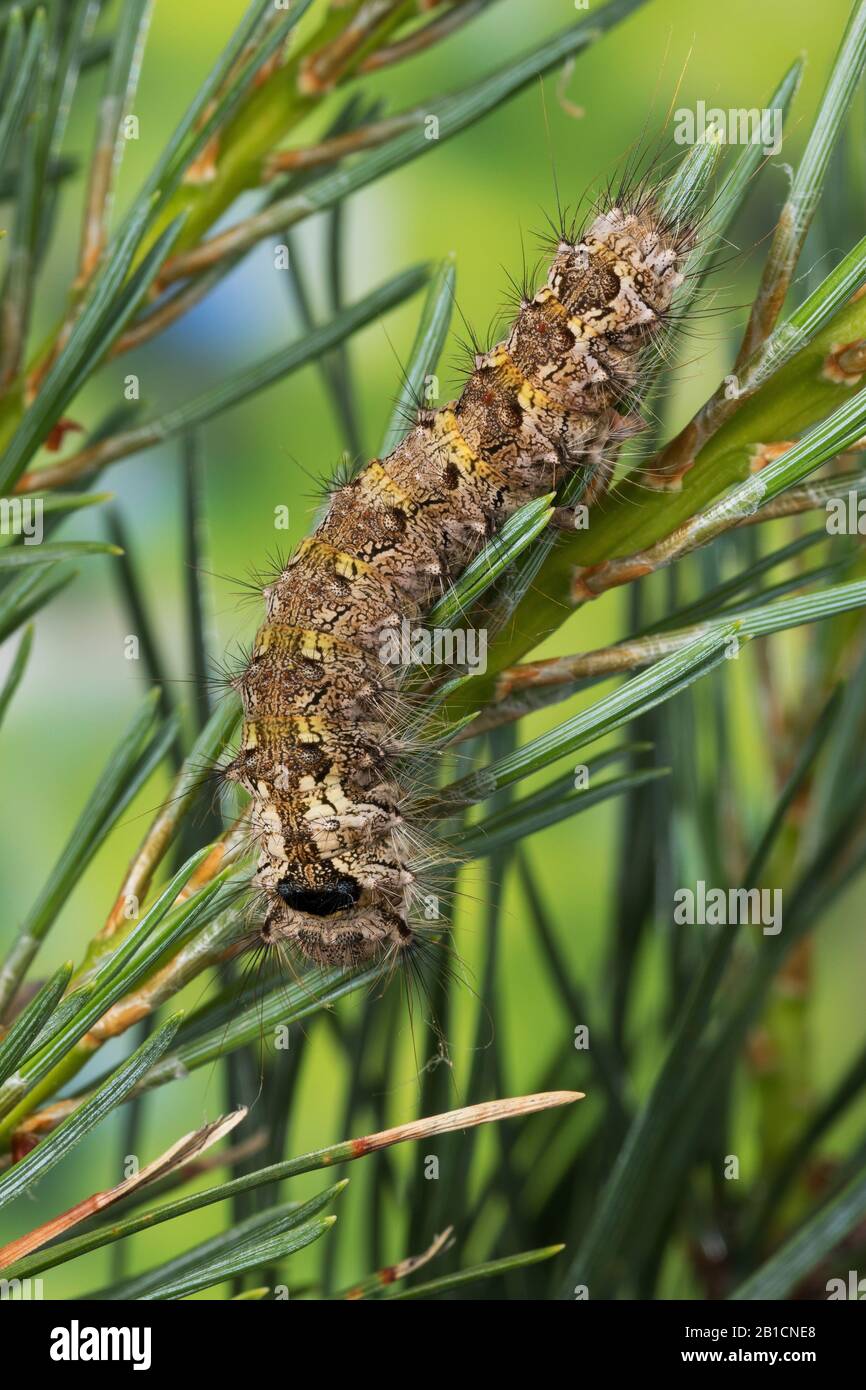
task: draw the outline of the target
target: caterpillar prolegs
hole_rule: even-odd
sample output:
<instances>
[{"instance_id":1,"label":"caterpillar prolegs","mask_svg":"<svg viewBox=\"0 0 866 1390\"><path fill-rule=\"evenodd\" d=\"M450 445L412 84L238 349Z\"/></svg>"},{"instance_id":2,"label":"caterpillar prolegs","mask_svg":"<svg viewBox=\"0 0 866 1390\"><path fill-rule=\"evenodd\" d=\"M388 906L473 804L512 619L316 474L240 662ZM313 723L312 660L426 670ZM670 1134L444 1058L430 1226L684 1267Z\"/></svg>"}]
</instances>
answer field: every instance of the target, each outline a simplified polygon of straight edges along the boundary
<instances>
[{"instance_id":1,"label":"caterpillar prolegs","mask_svg":"<svg viewBox=\"0 0 866 1390\"><path fill-rule=\"evenodd\" d=\"M267 903L262 935L266 943L287 942L319 963L353 965L411 947L415 934L410 917L414 883L403 788L396 773L401 747L394 714L398 673L380 657L384 632L423 619L432 604L517 508L561 485L576 469L600 460L622 429L621 409L637 383L643 351L662 328L689 249L688 231L665 223L650 197L602 210L581 237L560 238L544 286L522 302L507 339L480 354L457 402L419 414L415 426L387 458L375 461L335 492L323 520L265 592L267 612L246 669L237 681L245 710L241 748L227 772L252 796L251 824L260 849L256 879Z\"/></svg>"}]
</instances>

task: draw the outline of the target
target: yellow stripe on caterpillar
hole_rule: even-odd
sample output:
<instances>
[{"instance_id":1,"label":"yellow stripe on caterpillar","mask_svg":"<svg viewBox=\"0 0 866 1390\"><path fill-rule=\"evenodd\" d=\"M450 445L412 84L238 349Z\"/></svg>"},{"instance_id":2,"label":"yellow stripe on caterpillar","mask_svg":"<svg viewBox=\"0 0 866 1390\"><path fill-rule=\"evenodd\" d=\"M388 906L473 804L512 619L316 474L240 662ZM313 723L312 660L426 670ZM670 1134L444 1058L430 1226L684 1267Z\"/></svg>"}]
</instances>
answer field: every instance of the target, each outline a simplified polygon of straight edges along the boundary
<instances>
[{"instance_id":1,"label":"yellow stripe on caterpillar","mask_svg":"<svg viewBox=\"0 0 866 1390\"><path fill-rule=\"evenodd\" d=\"M553 288L549 285L543 285L535 294L531 302L536 305L540 305L548 309L556 316L567 317L567 311Z\"/></svg>"},{"instance_id":2,"label":"yellow stripe on caterpillar","mask_svg":"<svg viewBox=\"0 0 866 1390\"><path fill-rule=\"evenodd\" d=\"M386 505L396 508L409 517L414 516L418 509L417 504L392 478L379 460L373 460L359 476L356 484L361 493L368 492L384 499Z\"/></svg>"},{"instance_id":3,"label":"yellow stripe on caterpillar","mask_svg":"<svg viewBox=\"0 0 866 1390\"><path fill-rule=\"evenodd\" d=\"M525 412L534 408L557 408L552 399L542 388L534 385L519 368L505 345L500 344L489 352L478 358L477 365L494 369L504 384L514 391L519 405Z\"/></svg>"},{"instance_id":4,"label":"yellow stripe on caterpillar","mask_svg":"<svg viewBox=\"0 0 866 1390\"><path fill-rule=\"evenodd\" d=\"M289 735L294 735L294 742L310 744L320 744L328 741L329 733L329 724L320 716L286 715L288 716L267 716L243 722L241 746L244 750L256 749L263 742L272 742L275 738L283 738Z\"/></svg>"},{"instance_id":5,"label":"yellow stripe on caterpillar","mask_svg":"<svg viewBox=\"0 0 866 1390\"><path fill-rule=\"evenodd\" d=\"M253 649L253 656L261 656L269 652L295 653L309 660L320 660L324 657L340 652L362 656L362 649L355 644L336 638L325 632L278 623L269 623L262 626L257 633Z\"/></svg>"},{"instance_id":6,"label":"yellow stripe on caterpillar","mask_svg":"<svg viewBox=\"0 0 866 1390\"><path fill-rule=\"evenodd\" d=\"M432 429L436 444L446 452L448 462L454 465L463 476L482 478L495 482L503 481L501 474L472 449L461 432L456 415L450 408L446 407L435 413L432 419Z\"/></svg>"},{"instance_id":7,"label":"yellow stripe on caterpillar","mask_svg":"<svg viewBox=\"0 0 866 1390\"><path fill-rule=\"evenodd\" d=\"M360 558L341 550L327 542L314 536L305 539L298 547L289 563L289 569L305 555L323 556L332 564L335 574L344 579L353 580L363 575L379 578L376 568Z\"/></svg>"}]
</instances>

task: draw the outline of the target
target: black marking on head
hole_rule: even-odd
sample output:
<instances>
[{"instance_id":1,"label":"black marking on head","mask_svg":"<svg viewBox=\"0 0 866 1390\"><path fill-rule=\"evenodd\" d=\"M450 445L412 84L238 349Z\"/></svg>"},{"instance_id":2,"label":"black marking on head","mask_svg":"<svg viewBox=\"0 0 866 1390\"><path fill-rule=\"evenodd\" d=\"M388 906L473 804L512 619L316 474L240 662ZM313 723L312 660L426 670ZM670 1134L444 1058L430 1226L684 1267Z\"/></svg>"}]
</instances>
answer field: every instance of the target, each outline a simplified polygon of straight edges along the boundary
<instances>
[{"instance_id":1,"label":"black marking on head","mask_svg":"<svg viewBox=\"0 0 866 1390\"><path fill-rule=\"evenodd\" d=\"M360 897L360 885L350 876L343 876L335 879L331 885L311 888L297 883L288 878L284 878L276 885L277 891L286 904L294 910L321 917L326 917L353 906Z\"/></svg>"}]
</instances>

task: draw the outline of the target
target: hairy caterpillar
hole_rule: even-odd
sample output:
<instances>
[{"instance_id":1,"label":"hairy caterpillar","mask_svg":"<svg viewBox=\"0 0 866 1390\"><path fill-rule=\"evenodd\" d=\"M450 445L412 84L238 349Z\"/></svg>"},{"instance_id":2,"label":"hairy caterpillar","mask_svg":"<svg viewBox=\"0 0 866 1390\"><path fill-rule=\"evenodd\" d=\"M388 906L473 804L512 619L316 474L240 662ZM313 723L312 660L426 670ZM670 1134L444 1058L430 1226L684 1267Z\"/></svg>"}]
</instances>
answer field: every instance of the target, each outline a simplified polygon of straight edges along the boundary
<instances>
[{"instance_id":1,"label":"hairy caterpillar","mask_svg":"<svg viewBox=\"0 0 866 1390\"><path fill-rule=\"evenodd\" d=\"M621 410L637 382L642 352L662 328L692 240L690 229L664 221L653 198L643 195L600 211L579 240L573 230L560 236L545 284L530 298L524 295L508 338L476 359L459 400L435 411L420 411L415 426L388 458L375 461L335 492L323 520L264 593L268 610L246 669L236 682L245 708L241 748L227 771L252 797L251 820L260 853L255 881L266 899L263 942L288 942L319 963L352 965L410 947L415 936L410 917L414 881L402 789L394 772L400 752L397 673L380 658L383 632L422 619L434 601L517 507L560 486L578 467L609 465L604 451L625 434Z\"/></svg>"}]
</instances>

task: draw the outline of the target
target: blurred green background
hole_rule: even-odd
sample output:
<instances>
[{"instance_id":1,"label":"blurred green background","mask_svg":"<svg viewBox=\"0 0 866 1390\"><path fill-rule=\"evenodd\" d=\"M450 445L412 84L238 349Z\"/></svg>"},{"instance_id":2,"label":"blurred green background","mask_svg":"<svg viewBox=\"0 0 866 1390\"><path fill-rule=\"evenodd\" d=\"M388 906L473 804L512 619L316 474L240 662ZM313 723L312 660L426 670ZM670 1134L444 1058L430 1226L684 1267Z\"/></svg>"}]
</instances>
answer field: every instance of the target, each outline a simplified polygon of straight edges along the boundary
<instances>
[{"instance_id":1,"label":"blurred green background","mask_svg":"<svg viewBox=\"0 0 866 1390\"><path fill-rule=\"evenodd\" d=\"M760 106L798 52L808 61L782 153L771 161L732 238L738 253L713 279L712 312L698 321L665 413L668 429L682 422L723 373L759 273L762 248L847 17L846 0L731 0L723 7L654 0L577 59L572 74L534 85L483 122L350 200L346 210L346 296L351 302L404 265L455 253L459 310L483 336L500 309L509 273L536 261L536 236L555 207L554 182L572 205L643 137L661 129L670 105ZM85 561L76 582L39 617L34 658L0 736L6 802L0 850L4 937L10 935L44 880L97 773L143 692L142 671L123 656L129 625L107 557ZM260 609L240 603L233 579L264 565L277 544L294 543L306 533L315 507L314 480L326 478L340 457L341 440L318 370L310 367L220 418L203 433L212 624L209 643L216 658L255 631ZM107 366L74 412L88 428L121 399L125 373L136 370L147 405L162 408L188 398L300 331L288 286L265 245L183 322L146 348ZM141 139L127 145L118 205L131 197L242 12L241 0L157 0L136 107ZM187 699L177 446L170 445L114 466L99 483L116 494L177 695ZM590 997L602 990L617 811L606 805L535 837L531 850L561 944ZM510 882L501 919L500 1000L510 1028L486 1044L498 1048L509 1095L534 1086L541 1060L561 1053L561 1087L581 1086L587 1075L572 1042L574 1024L555 1003L534 941L522 929L520 900ZM503 0L441 47L375 79L393 111L466 83L574 19L572 0ZM848 894L820 937L813 1021L815 1082L837 1075L866 1035L861 997L866 945L858 929L863 893ZM40 959L40 975L81 950L106 913L165 782L156 778L92 865ZM357 336L351 345L367 453L377 450L421 310L418 298ZM327 1030L314 1025L288 1137L288 1153L340 1139L344 1068ZM211 1070L149 1096L146 1160L191 1125L216 1114L223 1104L220 1076ZM115 1120L42 1184L33 1221L120 1177ZM82 190L77 182L65 192L64 218L37 308L37 338L53 324L74 271ZM564 652L601 646L621 635L624 599L617 593L581 610L544 649ZM136 1239L134 1268L221 1225L213 1209ZM471 973L481 951L484 875L466 875L455 942ZM450 1034L452 1104L459 1104L473 1056L475 1001L467 989ZM338 1284L363 1275L354 1239L365 1176L357 1164L338 1213L343 1223ZM742 748L755 763L755 823L760 824L760 757L749 718L756 654L749 650L737 671ZM57 1297L101 1284L107 1275L102 1253L51 1273L49 1295ZM385 1100L389 1123L418 1113L418 1084L406 1025L400 1083ZM87 151L99 74L88 74L66 145ZM298 238L309 285L321 274L316 220ZM658 1015L657 961L646 959L642 1003L649 1026ZM816 242L805 262L823 274L847 245ZM459 383L460 354L454 337L441 371L444 400ZM65 526L64 535L98 535L97 512ZM274 532L274 507L290 507L291 533ZM293 1261L293 1276L319 1259L318 1246ZM566 706L528 722L529 733L570 711ZM746 1116L740 1151L747 1166L753 1141ZM651 1076L659 1055L650 1046L639 1067ZM314 1178L292 1185L298 1197L322 1185ZM688 1292L674 1272L668 1294ZM17 1233L20 1215L0 1229Z\"/></svg>"}]
</instances>

